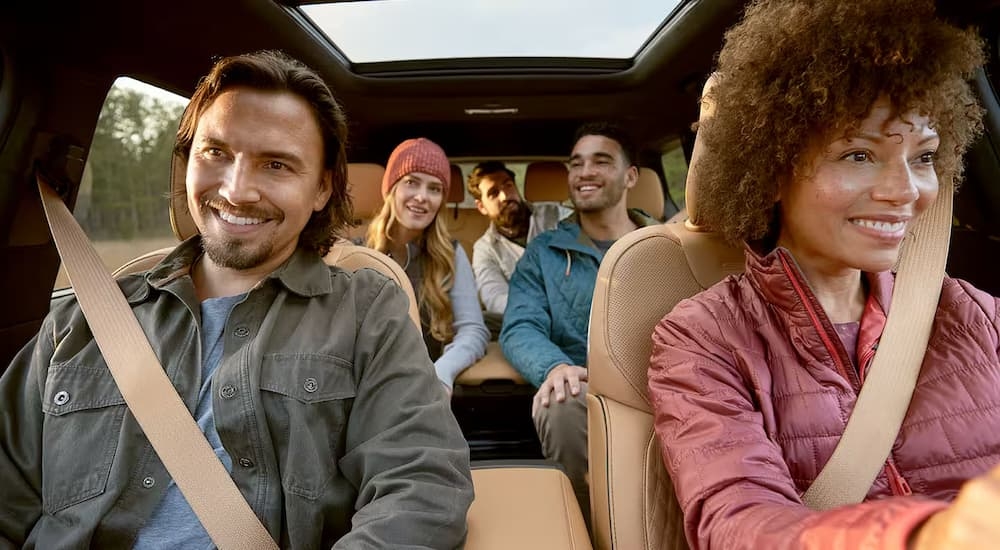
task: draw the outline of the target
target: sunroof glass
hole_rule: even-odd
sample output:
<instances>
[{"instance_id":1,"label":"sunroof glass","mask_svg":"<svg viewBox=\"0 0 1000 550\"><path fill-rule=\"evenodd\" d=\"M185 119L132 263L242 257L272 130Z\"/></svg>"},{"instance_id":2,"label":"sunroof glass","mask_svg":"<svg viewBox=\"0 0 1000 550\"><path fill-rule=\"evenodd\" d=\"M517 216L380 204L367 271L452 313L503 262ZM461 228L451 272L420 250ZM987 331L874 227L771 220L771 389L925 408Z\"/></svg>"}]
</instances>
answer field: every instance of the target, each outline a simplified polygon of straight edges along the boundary
<instances>
[{"instance_id":1,"label":"sunroof glass","mask_svg":"<svg viewBox=\"0 0 1000 550\"><path fill-rule=\"evenodd\" d=\"M550 57L628 59L633 57L682 0L593 0L586 2L575 0L368 0L305 5L300 8L353 63L459 58L524 57Z\"/></svg>"}]
</instances>

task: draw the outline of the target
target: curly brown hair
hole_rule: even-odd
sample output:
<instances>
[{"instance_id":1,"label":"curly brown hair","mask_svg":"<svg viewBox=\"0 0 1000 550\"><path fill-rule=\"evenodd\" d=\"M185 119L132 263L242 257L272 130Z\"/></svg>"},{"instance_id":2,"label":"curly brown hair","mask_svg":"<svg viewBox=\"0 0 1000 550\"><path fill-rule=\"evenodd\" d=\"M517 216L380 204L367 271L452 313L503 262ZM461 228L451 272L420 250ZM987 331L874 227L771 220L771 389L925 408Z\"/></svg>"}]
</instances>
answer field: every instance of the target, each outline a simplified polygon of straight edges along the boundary
<instances>
[{"instance_id":1,"label":"curly brown hair","mask_svg":"<svg viewBox=\"0 0 1000 550\"><path fill-rule=\"evenodd\" d=\"M982 111L968 82L984 61L983 44L974 29L962 30L935 17L933 0L755 0L748 5L743 21L728 31L718 59L718 81L708 96L716 105L715 115L699 123L704 149L695 169L698 183L699 212L706 224L734 243L767 237L777 224L775 203L780 186L791 180L809 146L849 134L865 118L876 100L885 95L897 114L914 112L927 117L941 139L934 166L940 181L959 182L963 173L962 154L982 130Z\"/></svg>"}]
</instances>

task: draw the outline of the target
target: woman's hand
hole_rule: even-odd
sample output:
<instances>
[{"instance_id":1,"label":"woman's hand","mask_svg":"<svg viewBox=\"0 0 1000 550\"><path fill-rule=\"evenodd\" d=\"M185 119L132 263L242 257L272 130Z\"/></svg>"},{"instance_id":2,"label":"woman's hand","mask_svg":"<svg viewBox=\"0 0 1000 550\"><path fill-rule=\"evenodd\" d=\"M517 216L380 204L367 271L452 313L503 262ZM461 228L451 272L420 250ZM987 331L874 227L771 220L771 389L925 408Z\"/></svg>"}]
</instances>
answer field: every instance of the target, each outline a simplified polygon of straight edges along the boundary
<instances>
[{"instance_id":1,"label":"woman's hand","mask_svg":"<svg viewBox=\"0 0 1000 550\"><path fill-rule=\"evenodd\" d=\"M911 539L910 550L957 550L995 548L1000 546L1000 506L1000 465L986 474L965 483L954 502L947 508L935 514L919 528Z\"/></svg>"}]
</instances>

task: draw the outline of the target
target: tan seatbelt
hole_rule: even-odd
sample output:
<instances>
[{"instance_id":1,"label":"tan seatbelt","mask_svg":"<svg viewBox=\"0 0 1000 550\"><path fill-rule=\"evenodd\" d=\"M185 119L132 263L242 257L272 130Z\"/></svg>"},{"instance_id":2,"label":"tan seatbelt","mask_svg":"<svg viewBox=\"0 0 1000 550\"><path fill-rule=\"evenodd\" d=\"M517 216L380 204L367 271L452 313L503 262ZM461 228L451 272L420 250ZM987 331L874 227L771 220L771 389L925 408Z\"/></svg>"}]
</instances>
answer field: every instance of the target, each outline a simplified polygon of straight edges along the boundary
<instances>
[{"instance_id":1,"label":"tan seatbelt","mask_svg":"<svg viewBox=\"0 0 1000 550\"><path fill-rule=\"evenodd\" d=\"M918 219L904 245L898 269L888 318L878 348L844 432L833 454L816 479L803 496L803 500L811 509L822 510L863 501L889 456L908 408L923 360L940 296L950 238L952 218L953 184L947 181L940 185L937 199Z\"/></svg>"},{"instance_id":2,"label":"tan seatbelt","mask_svg":"<svg viewBox=\"0 0 1000 550\"><path fill-rule=\"evenodd\" d=\"M125 401L168 471L215 544L219 549L277 548L276 544L243 497L197 425L162 368L136 318L119 287L109 274L89 240L64 203L39 172L37 183L53 237L81 308L110 371Z\"/></svg>"}]
</instances>

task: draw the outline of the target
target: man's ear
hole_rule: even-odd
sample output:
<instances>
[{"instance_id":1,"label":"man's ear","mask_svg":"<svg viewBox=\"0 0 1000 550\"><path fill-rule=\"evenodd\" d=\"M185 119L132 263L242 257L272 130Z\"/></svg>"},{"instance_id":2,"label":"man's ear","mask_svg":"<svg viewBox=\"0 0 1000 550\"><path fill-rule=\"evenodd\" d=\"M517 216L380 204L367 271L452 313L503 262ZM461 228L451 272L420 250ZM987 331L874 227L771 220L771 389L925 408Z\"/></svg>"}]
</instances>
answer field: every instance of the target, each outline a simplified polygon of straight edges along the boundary
<instances>
[{"instance_id":1,"label":"man's ear","mask_svg":"<svg viewBox=\"0 0 1000 550\"><path fill-rule=\"evenodd\" d=\"M476 207L479 212L483 215L488 217L489 215L482 202L480 199L476 199L475 202Z\"/></svg>"},{"instance_id":2,"label":"man's ear","mask_svg":"<svg viewBox=\"0 0 1000 550\"><path fill-rule=\"evenodd\" d=\"M332 171L328 169L323 171L320 182L320 187L316 196L313 207L313 210L318 212L324 209L328 203L329 200L332 193Z\"/></svg>"},{"instance_id":3,"label":"man's ear","mask_svg":"<svg viewBox=\"0 0 1000 550\"><path fill-rule=\"evenodd\" d=\"M626 173L625 182L625 186L628 190L634 188L637 183L639 175L639 167L635 165L631 165L628 169Z\"/></svg>"}]
</instances>

